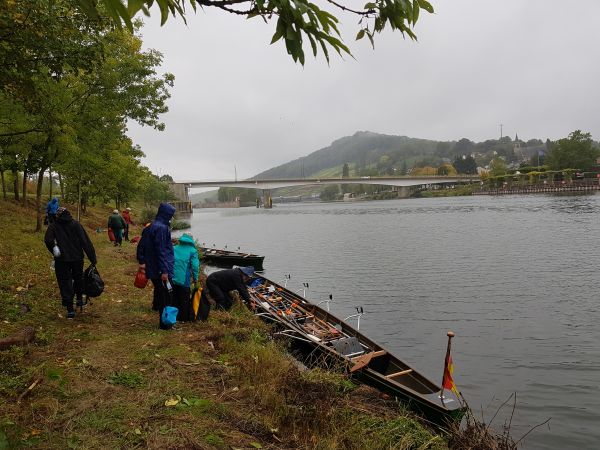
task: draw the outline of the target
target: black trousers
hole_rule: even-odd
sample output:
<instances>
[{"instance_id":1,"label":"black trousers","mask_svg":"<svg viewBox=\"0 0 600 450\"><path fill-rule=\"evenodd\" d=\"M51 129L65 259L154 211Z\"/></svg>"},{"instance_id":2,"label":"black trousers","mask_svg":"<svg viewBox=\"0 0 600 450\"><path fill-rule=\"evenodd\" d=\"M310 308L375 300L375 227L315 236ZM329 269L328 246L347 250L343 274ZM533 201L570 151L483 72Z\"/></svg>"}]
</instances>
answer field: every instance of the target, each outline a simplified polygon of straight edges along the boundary
<instances>
[{"instance_id":1,"label":"black trousers","mask_svg":"<svg viewBox=\"0 0 600 450\"><path fill-rule=\"evenodd\" d=\"M126 224L125 228L124 229L124 239L127 241L129 241L129 224Z\"/></svg>"},{"instance_id":2,"label":"black trousers","mask_svg":"<svg viewBox=\"0 0 600 450\"><path fill-rule=\"evenodd\" d=\"M73 311L73 301L75 294L78 300L82 300L83 296L83 260L70 262L65 262L57 260L55 262L55 271L62 301L62 305L66 307L68 311Z\"/></svg>"},{"instance_id":3,"label":"black trousers","mask_svg":"<svg viewBox=\"0 0 600 450\"><path fill-rule=\"evenodd\" d=\"M191 292L190 287L181 286L173 283L173 306L177 307L178 309L177 321L188 321L192 320L192 313Z\"/></svg>"},{"instance_id":4,"label":"black trousers","mask_svg":"<svg viewBox=\"0 0 600 450\"><path fill-rule=\"evenodd\" d=\"M207 280L207 287L210 295L217 305L225 310L229 310L234 303L234 299L230 296L228 292L224 292L218 284L211 281Z\"/></svg>"},{"instance_id":5,"label":"black trousers","mask_svg":"<svg viewBox=\"0 0 600 450\"><path fill-rule=\"evenodd\" d=\"M159 328L164 329L168 329L168 327L164 326L162 322L162 315L163 311L166 306L172 306L172 294L168 290L163 281L159 278L152 278L151 281L154 287L153 296L153 309L159 313Z\"/></svg>"}]
</instances>

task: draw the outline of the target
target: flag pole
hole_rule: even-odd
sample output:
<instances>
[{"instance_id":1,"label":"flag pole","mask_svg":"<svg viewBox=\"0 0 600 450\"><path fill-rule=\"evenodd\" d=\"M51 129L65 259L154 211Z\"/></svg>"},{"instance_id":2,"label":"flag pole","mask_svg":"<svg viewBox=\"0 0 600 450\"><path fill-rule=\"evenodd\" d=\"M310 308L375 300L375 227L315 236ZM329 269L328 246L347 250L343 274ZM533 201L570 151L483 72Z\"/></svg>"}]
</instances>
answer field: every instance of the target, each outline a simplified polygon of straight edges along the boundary
<instances>
[{"instance_id":1,"label":"flag pole","mask_svg":"<svg viewBox=\"0 0 600 450\"><path fill-rule=\"evenodd\" d=\"M440 397L443 404L444 401L444 382L445 374L448 369L448 365L450 356L451 348L451 341L454 336L455 336L454 332L448 330L447 334L448 338L447 349L445 358L443 375L442 379L441 388L441 392Z\"/></svg>"}]
</instances>

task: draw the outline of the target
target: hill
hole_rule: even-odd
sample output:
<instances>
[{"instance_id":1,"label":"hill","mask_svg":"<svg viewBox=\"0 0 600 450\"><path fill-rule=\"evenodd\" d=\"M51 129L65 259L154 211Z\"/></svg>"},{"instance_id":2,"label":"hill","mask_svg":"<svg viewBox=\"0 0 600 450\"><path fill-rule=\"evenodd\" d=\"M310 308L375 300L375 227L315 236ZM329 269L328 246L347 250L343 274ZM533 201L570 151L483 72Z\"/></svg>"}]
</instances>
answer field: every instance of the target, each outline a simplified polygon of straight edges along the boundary
<instances>
[{"instance_id":1,"label":"hill","mask_svg":"<svg viewBox=\"0 0 600 450\"><path fill-rule=\"evenodd\" d=\"M343 164L348 163L353 165L352 169L359 172L381 163L392 168L396 165L400 165L405 161L414 160L434 153L437 147L437 141L381 134L365 131L360 131L351 136L342 137L331 144L308 155L268 170L259 174L255 178L269 179L280 178L291 178L319 176L341 176ZM385 161L380 160L386 155Z\"/></svg>"},{"instance_id":2,"label":"hill","mask_svg":"<svg viewBox=\"0 0 600 450\"><path fill-rule=\"evenodd\" d=\"M340 138L329 145L308 155L270 169L253 177L263 179L317 177L341 177L344 164L348 164L350 176L404 175L412 168L429 166L438 167L445 163L452 162L455 158L472 155L479 166L486 166L494 156L502 156L508 164L524 162L546 150L546 145L540 139L532 139L526 142L521 140L516 135L514 140L507 136L500 139L492 139L477 143L465 138L455 141L440 141L382 134L366 131L359 131L353 135Z\"/></svg>"}]
</instances>

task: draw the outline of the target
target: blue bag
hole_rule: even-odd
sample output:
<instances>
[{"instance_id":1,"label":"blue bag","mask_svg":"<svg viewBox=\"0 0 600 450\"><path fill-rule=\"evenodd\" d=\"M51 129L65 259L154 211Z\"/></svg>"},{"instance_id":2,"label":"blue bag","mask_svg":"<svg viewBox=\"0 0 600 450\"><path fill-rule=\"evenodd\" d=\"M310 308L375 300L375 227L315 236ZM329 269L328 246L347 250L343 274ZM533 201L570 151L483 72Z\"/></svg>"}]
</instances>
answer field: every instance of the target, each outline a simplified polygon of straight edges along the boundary
<instances>
[{"instance_id":1,"label":"blue bag","mask_svg":"<svg viewBox=\"0 0 600 450\"><path fill-rule=\"evenodd\" d=\"M176 323L177 316L178 312L178 308L171 306L166 306L163 310L161 321L164 326L169 328L175 325Z\"/></svg>"}]
</instances>

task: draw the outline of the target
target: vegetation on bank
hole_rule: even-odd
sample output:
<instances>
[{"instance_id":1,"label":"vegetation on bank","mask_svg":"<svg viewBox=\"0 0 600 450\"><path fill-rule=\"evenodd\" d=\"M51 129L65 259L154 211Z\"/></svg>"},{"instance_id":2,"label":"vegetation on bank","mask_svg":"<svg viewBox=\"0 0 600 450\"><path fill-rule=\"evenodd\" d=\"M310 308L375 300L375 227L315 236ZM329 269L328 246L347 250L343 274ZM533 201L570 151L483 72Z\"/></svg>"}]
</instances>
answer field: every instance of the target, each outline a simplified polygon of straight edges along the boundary
<instances>
[{"instance_id":1,"label":"vegetation on bank","mask_svg":"<svg viewBox=\"0 0 600 450\"><path fill-rule=\"evenodd\" d=\"M97 249L99 270L106 283L105 292L72 321L65 320L50 262L51 257L43 245L41 234L32 232L33 211L11 202L0 202L0 226L5 232L0 244L0 339L30 325L36 329L35 343L0 352L0 448L170 448L203 449L207 448L428 449L447 449L446 439L433 433L400 406L368 388L351 383L343 375L317 370L303 370L285 353L285 344L271 339L269 328L240 306L229 313L215 311L207 323L179 324L176 329L165 333L158 330L156 313L151 310L151 289L139 290L132 285L136 267L133 244L115 248L96 228L106 220L103 213L91 208L82 221Z\"/></svg>"}]
</instances>

